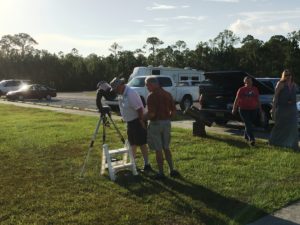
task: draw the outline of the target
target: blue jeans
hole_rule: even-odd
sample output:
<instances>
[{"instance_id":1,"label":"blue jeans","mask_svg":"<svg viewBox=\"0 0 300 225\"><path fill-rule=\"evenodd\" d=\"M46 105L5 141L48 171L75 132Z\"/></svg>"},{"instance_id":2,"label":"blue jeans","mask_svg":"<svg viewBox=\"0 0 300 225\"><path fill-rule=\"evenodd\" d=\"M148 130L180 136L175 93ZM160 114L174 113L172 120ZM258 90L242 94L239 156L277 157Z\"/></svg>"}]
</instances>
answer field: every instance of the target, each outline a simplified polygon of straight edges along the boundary
<instances>
[{"instance_id":1,"label":"blue jeans","mask_svg":"<svg viewBox=\"0 0 300 225\"><path fill-rule=\"evenodd\" d=\"M251 141L255 141L255 138L253 134L253 124L257 118L258 113L258 109L253 110L249 110L239 109L240 117L241 117L245 124L245 133L244 135L246 140Z\"/></svg>"}]
</instances>

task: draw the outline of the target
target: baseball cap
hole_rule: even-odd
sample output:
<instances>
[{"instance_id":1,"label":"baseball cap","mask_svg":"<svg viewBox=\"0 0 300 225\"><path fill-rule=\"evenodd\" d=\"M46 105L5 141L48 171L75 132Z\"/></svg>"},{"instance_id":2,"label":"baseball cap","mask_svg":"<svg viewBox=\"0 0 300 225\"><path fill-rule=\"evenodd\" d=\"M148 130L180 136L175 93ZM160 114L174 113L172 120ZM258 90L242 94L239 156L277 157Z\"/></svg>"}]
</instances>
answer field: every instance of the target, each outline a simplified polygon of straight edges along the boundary
<instances>
[{"instance_id":1,"label":"baseball cap","mask_svg":"<svg viewBox=\"0 0 300 225\"><path fill-rule=\"evenodd\" d=\"M111 80L110 84L113 90L114 90L119 86L122 84L126 83L125 82L124 78L120 78L114 77L112 81Z\"/></svg>"}]
</instances>

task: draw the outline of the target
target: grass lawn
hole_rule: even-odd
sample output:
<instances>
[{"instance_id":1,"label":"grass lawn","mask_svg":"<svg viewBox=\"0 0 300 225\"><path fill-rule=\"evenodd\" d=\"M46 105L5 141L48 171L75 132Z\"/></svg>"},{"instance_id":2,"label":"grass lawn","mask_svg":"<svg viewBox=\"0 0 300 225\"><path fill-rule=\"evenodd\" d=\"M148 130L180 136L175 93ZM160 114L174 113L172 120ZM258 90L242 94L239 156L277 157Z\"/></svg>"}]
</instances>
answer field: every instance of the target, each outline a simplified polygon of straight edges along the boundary
<instances>
[{"instance_id":1,"label":"grass lawn","mask_svg":"<svg viewBox=\"0 0 300 225\"><path fill-rule=\"evenodd\" d=\"M107 176L99 176L102 130L99 134L86 169L85 177L80 180L79 175L98 118L64 114L40 110L0 104L0 224L115 224L170 224L174 225L207 224L221 225L226 224L246 224L289 203L300 199L300 154L286 149L269 147L265 142L258 140L257 147L251 148L239 137L211 134L206 138L192 137L192 130L172 129L172 149L175 166L183 176L178 179L168 178L163 181L157 181L152 178L154 173L144 174L134 177L128 172L120 172L116 182L111 182ZM107 142L111 148L120 147L122 142L112 127L107 129ZM151 164L156 169L154 153L150 153ZM125 135L125 125L117 121L117 125ZM140 151L137 159L138 167L142 166Z\"/></svg>"}]
</instances>

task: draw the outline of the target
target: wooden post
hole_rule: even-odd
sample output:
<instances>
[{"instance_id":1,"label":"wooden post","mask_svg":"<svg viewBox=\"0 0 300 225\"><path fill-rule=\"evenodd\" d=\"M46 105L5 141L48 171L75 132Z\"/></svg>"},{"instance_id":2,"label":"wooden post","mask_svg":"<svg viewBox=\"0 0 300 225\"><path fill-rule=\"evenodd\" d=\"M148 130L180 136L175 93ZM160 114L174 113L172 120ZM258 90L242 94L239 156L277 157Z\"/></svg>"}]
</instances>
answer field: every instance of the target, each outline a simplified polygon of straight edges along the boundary
<instances>
[{"instance_id":1,"label":"wooden post","mask_svg":"<svg viewBox=\"0 0 300 225\"><path fill-rule=\"evenodd\" d=\"M205 124L203 122L197 121L195 122L193 122L193 135L195 136L206 137L206 135Z\"/></svg>"}]
</instances>

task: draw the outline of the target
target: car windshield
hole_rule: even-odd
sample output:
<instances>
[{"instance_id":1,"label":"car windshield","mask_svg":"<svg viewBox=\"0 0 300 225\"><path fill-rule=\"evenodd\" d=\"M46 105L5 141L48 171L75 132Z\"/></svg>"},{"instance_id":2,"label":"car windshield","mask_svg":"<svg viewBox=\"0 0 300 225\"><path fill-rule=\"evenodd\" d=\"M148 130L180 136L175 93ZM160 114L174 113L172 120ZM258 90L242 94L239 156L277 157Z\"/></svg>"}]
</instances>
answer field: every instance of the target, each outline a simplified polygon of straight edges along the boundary
<instances>
[{"instance_id":1,"label":"car windshield","mask_svg":"<svg viewBox=\"0 0 300 225\"><path fill-rule=\"evenodd\" d=\"M145 77L138 77L140 78L135 78L131 80L128 84L128 86L133 87L144 87L145 85Z\"/></svg>"}]
</instances>

